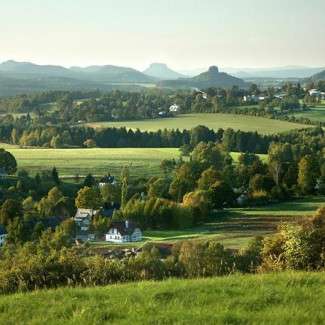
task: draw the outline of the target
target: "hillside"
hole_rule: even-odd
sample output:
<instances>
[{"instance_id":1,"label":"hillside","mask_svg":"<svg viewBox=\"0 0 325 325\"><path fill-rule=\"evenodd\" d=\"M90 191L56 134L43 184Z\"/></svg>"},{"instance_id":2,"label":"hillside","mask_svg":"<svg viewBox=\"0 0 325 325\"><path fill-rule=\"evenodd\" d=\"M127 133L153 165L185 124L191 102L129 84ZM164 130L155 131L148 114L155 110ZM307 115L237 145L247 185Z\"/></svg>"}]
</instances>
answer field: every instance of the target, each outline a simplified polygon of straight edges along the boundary
<instances>
[{"instance_id":1,"label":"hillside","mask_svg":"<svg viewBox=\"0 0 325 325\"><path fill-rule=\"evenodd\" d=\"M160 82L160 85L164 87L189 88L198 88L202 89L212 87L217 87L230 88L233 86L237 86L241 88L245 88L249 85L243 81L244 80L235 77L223 72L219 72L219 69L215 66L211 66L208 71L202 73L197 76L190 78L186 78L174 80L168 80Z\"/></svg>"},{"instance_id":2,"label":"hillside","mask_svg":"<svg viewBox=\"0 0 325 325\"><path fill-rule=\"evenodd\" d=\"M77 74L81 78L89 79L95 81L99 82L112 83L146 83L153 82L155 79L146 75L143 73L134 69L126 67L121 67L110 65L103 66L90 66L84 68L74 67L70 69Z\"/></svg>"},{"instance_id":3,"label":"hillside","mask_svg":"<svg viewBox=\"0 0 325 325\"><path fill-rule=\"evenodd\" d=\"M149 76L157 78L163 80L171 80L181 78L186 78L186 76L175 71L169 68L166 64L160 63L152 63L143 73Z\"/></svg>"},{"instance_id":4,"label":"hillside","mask_svg":"<svg viewBox=\"0 0 325 325\"><path fill-rule=\"evenodd\" d=\"M40 92L52 90L63 90L67 91L82 90L86 91L95 90L99 89L104 91L108 91L112 89L112 86L92 81L77 79L66 77L42 75L34 74L30 73L28 74L6 73L0 71L0 96L13 96L19 94L24 94L34 92Z\"/></svg>"},{"instance_id":5,"label":"hillside","mask_svg":"<svg viewBox=\"0 0 325 325\"><path fill-rule=\"evenodd\" d=\"M325 322L325 273L285 273L261 275L235 275L226 277L192 280L170 280L162 282L142 282L130 284L114 285L107 287L83 288L67 288L29 293L23 293L0 297L0 324L8 324L103 324L155 324L159 323L168 324L176 323L181 324L309 324L320 324Z\"/></svg>"},{"instance_id":6,"label":"hillside","mask_svg":"<svg viewBox=\"0 0 325 325\"><path fill-rule=\"evenodd\" d=\"M10 60L0 64L0 71L4 73L16 74L25 75L41 75L67 77L72 77L74 73L70 71L70 70L60 66L48 65L38 65L33 63L27 62L19 62Z\"/></svg>"},{"instance_id":7,"label":"hillside","mask_svg":"<svg viewBox=\"0 0 325 325\"><path fill-rule=\"evenodd\" d=\"M318 73L312 76L311 79L314 81L325 80L325 70L323 71Z\"/></svg>"}]
</instances>

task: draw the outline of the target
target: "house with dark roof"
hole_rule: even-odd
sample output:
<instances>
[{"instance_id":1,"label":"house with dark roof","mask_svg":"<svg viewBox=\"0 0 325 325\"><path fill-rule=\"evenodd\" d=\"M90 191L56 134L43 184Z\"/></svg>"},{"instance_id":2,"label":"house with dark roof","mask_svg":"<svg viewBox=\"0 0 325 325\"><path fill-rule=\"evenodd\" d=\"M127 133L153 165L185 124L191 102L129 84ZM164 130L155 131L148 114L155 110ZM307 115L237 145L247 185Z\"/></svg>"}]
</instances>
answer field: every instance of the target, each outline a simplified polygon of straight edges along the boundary
<instances>
[{"instance_id":1,"label":"house with dark roof","mask_svg":"<svg viewBox=\"0 0 325 325\"><path fill-rule=\"evenodd\" d=\"M141 241L142 239L142 232L141 230L134 222L126 220L127 221L120 221L112 222L112 223L106 235L105 236L105 240L109 242L120 243Z\"/></svg>"},{"instance_id":2,"label":"house with dark roof","mask_svg":"<svg viewBox=\"0 0 325 325\"><path fill-rule=\"evenodd\" d=\"M0 247L4 245L7 235L7 232L4 226L0 225Z\"/></svg>"}]
</instances>

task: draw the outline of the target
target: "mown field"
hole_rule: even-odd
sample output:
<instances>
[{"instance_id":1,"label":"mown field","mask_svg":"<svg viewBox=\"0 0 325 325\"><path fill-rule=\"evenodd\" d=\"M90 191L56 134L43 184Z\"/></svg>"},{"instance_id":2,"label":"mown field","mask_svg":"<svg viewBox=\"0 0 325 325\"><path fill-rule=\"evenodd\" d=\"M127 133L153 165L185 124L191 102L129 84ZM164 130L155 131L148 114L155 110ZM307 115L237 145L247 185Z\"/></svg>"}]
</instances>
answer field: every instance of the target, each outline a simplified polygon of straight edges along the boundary
<instances>
[{"instance_id":1,"label":"mown field","mask_svg":"<svg viewBox=\"0 0 325 325\"><path fill-rule=\"evenodd\" d=\"M24 169L33 174L45 170L51 169L55 166L58 170L61 176L68 177L74 177L75 175L84 176L90 173L101 176L108 173L118 176L124 166L129 166L131 177L149 177L163 174L160 168L161 161L165 159L177 159L181 156L178 148L103 148L81 149L59 149L27 148L25 149L10 145L0 144L0 148L4 148L12 153L15 157L18 163L18 169ZM238 161L239 153L231 153L234 161ZM264 162L267 158L267 155L259 155Z\"/></svg>"},{"instance_id":2,"label":"mown field","mask_svg":"<svg viewBox=\"0 0 325 325\"><path fill-rule=\"evenodd\" d=\"M11 152L17 160L19 169L25 169L32 174L45 170L49 170L55 166L58 170L61 176L70 177L77 175L83 176L89 173L101 176L108 173L118 176L124 166L129 166L130 170L130 175L133 177L152 176L161 174L160 163L163 159L179 158L181 152L176 148L107 148L79 149L46 149L34 148L22 149L9 146L5 146L7 150Z\"/></svg>"},{"instance_id":3,"label":"mown field","mask_svg":"<svg viewBox=\"0 0 325 325\"><path fill-rule=\"evenodd\" d=\"M64 288L9 295L0 297L0 323L8 325L24 324L28 325L59 324L63 325L72 324L325 324L325 273L297 272L284 272L286 273L249 275L233 275L224 277L204 279L182 280L173 279L159 282L143 282L113 285L105 287L83 288Z\"/></svg>"},{"instance_id":4,"label":"mown field","mask_svg":"<svg viewBox=\"0 0 325 325\"><path fill-rule=\"evenodd\" d=\"M306 125L299 124L253 116L232 114L220 114L222 113L214 114L203 113L199 114L185 114L172 118L165 118L149 120L114 122L109 122L87 123L88 126L99 128L100 127L118 127L116 128L124 127L134 129L153 131L160 129L190 129L199 125L203 125L212 129L227 128L239 129L243 131L256 131L262 134L273 134L299 128L305 128Z\"/></svg>"}]
</instances>

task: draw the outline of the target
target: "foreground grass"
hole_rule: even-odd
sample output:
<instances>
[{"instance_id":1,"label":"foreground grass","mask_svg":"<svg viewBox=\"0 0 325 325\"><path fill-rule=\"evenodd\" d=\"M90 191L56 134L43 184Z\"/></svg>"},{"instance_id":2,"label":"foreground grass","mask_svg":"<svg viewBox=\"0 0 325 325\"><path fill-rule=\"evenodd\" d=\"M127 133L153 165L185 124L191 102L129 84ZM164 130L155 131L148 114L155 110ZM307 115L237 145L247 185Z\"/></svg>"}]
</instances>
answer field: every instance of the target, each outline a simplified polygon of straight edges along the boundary
<instances>
[{"instance_id":1,"label":"foreground grass","mask_svg":"<svg viewBox=\"0 0 325 325\"><path fill-rule=\"evenodd\" d=\"M262 134L273 134L299 128L306 128L306 125L271 119L260 117L244 115L215 113L216 114L201 113L199 114L183 114L173 118L166 118L149 120L114 122L107 122L89 123L88 126L95 127L128 127L126 128L154 131L161 129L191 129L199 125L203 125L212 129L227 128L232 128L236 130L249 131L256 131Z\"/></svg>"},{"instance_id":2,"label":"foreground grass","mask_svg":"<svg viewBox=\"0 0 325 325\"><path fill-rule=\"evenodd\" d=\"M254 275L235 275L227 277L191 280L169 280L162 282L145 282L90 288L66 288L0 297L0 323L9 325L14 324L125 324L276 324L321 324L325 322L325 273L318 273L297 272L289 273Z\"/></svg>"}]
</instances>

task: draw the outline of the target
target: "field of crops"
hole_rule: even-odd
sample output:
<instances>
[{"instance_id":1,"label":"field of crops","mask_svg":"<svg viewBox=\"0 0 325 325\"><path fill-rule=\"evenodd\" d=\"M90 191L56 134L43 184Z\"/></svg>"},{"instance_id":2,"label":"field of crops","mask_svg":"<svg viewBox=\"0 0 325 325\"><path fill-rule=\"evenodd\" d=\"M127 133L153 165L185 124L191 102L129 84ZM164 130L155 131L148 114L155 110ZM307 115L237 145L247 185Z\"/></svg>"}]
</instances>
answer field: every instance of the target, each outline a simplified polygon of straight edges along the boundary
<instances>
[{"instance_id":1,"label":"field of crops","mask_svg":"<svg viewBox=\"0 0 325 325\"><path fill-rule=\"evenodd\" d=\"M284 273L249 275L233 275L225 277L204 279L182 280L171 279L159 282L141 282L90 288L63 288L10 295L0 297L0 323L9 325L24 324L152 324L325 324L325 274L321 272L317 273L305 272L286 272Z\"/></svg>"},{"instance_id":2,"label":"field of crops","mask_svg":"<svg viewBox=\"0 0 325 325\"><path fill-rule=\"evenodd\" d=\"M305 128L306 125L299 124L253 116L230 114L211 114L203 113L201 114L186 114L173 118L165 118L149 120L135 121L111 122L107 122L89 123L88 126L97 127L125 127L135 129L154 131L160 129L190 129L199 125L203 125L213 129L225 128L232 128L236 130L249 131L256 131L262 134L273 134L299 128Z\"/></svg>"}]
</instances>

